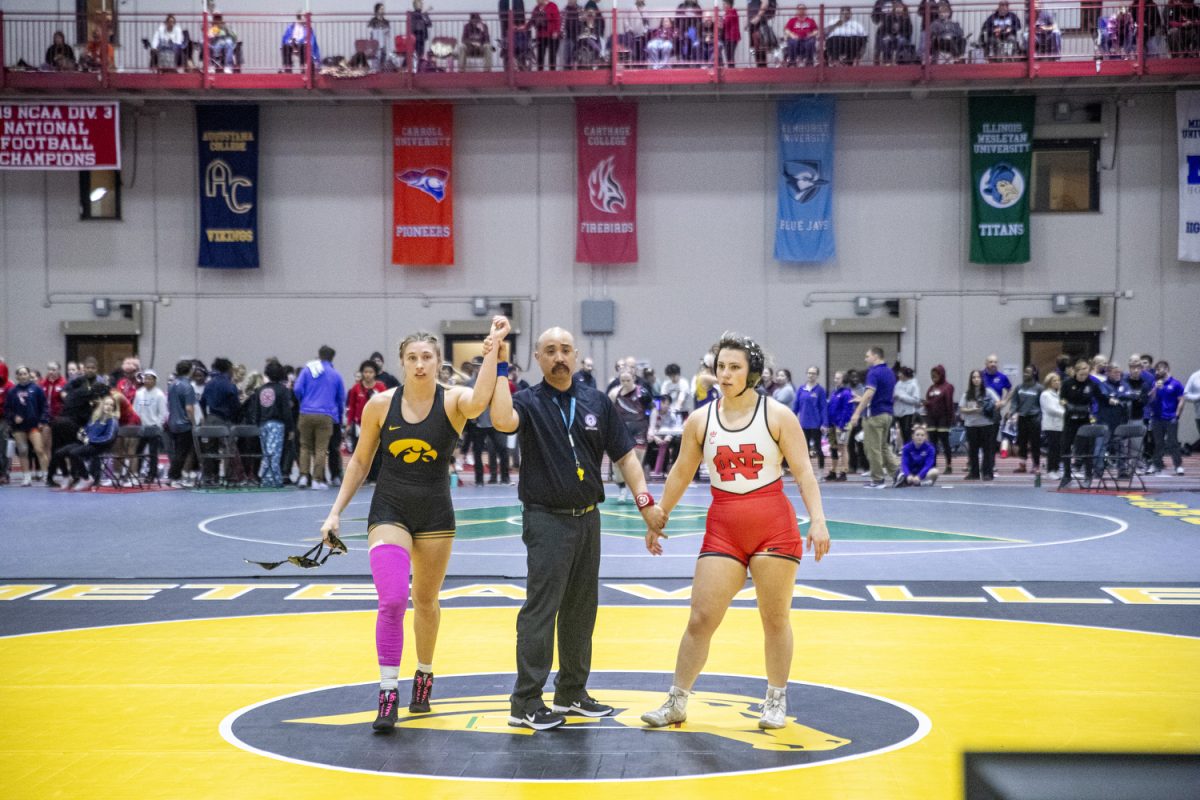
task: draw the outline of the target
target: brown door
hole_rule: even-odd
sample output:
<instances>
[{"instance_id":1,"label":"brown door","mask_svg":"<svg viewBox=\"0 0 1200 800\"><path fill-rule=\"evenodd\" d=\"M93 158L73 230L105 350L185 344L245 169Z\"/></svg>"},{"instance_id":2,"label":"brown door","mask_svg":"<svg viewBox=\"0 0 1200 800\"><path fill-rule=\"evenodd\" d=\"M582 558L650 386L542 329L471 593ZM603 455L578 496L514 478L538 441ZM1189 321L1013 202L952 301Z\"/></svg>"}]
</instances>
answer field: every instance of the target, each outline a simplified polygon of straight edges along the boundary
<instances>
[{"instance_id":1,"label":"brown door","mask_svg":"<svg viewBox=\"0 0 1200 800\"><path fill-rule=\"evenodd\" d=\"M1062 353L1070 357L1072 362L1081 359L1089 360L1099 352L1099 332L1047 332L1045 333L1026 333L1024 339L1024 360L1022 365L1033 364L1038 368L1038 375L1042 378L1055 369L1057 357Z\"/></svg>"},{"instance_id":2,"label":"brown door","mask_svg":"<svg viewBox=\"0 0 1200 800\"><path fill-rule=\"evenodd\" d=\"M105 375L119 369L124 359L138 354L136 336L95 336L73 335L67 337L67 361L81 361L90 356L97 360L99 367L99 374Z\"/></svg>"}]
</instances>

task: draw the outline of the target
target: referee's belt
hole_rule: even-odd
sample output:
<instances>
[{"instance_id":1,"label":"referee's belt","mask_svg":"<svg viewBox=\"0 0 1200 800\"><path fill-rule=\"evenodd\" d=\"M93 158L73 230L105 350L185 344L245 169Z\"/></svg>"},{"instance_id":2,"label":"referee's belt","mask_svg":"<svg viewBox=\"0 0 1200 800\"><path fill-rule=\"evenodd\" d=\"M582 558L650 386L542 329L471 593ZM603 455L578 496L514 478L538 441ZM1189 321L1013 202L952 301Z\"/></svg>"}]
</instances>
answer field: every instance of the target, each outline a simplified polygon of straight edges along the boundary
<instances>
[{"instance_id":1,"label":"referee's belt","mask_svg":"<svg viewBox=\"0 0 1200 800\"><path fill-rule=\"evenodd\" d=\"M567 508L551 507L537 504L527 503L523 505L526 510L542 512L558 515L577 517L583 516L597 509L597 504L592 504L588 506L580 508Z\"/></svg>"}]
</instances>

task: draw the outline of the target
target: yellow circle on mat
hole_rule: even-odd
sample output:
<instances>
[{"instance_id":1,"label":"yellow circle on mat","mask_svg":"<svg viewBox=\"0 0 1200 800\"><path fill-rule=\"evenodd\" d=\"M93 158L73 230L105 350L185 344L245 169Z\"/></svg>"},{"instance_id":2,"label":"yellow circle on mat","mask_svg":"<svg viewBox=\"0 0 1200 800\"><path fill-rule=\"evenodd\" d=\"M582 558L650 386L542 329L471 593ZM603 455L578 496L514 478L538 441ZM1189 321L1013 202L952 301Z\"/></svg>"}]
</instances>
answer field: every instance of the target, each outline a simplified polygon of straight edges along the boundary
<instances>
[{"instance_id":1,"label":"yellow circle on mat","mask_svg":"<svg viewBox=\"0 0 1200 800\"><path fill-rule=\"evenodd\" d=\"M5 798L73 797L226 798L434 797L451 798L661 798L665 792L692 797L783 796L941 800L961 797L962 753L972 750L1192 752L1200 748L1200 638L1011 621L848 612L800 611L793 614L796 641L793 680L834 685L908 704L931 719L931 733L907 747L861 759L780 772L692 778L666 784L631 781L619 784L487 782L358 774L275 760L237 748L222 739L218 726L232 711L277 697L333 684L371 681L375 678L373 610L163 622L24 635L0 639L0 709L0 770ZM639 606L600 608L592 665L595 670L670 671L689 609ZM513 671L515 608L444 608L435 667L442 674ZM714 640L706 670L731 674L762 674L762 639L756 609L732 608ZM409 629L403 675L416 663ZM369 732L347 728L345 747Z\"/></svg>"}]
</instances>

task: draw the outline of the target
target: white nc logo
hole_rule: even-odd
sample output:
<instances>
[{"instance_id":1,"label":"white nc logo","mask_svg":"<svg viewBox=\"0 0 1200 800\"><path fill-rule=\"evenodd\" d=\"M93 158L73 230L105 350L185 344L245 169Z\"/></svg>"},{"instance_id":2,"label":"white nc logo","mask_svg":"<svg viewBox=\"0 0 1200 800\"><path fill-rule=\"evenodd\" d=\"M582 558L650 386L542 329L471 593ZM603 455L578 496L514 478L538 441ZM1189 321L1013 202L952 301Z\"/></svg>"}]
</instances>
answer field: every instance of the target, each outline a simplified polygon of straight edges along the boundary
<instances>
[{"instance_id":1,"label":"white nc logo","mask_svg":"<svg viewBox=\"0 0 1200 800\"><path fill-rule=\"evenodd\" d=\"M228 164L223 159L214 159L208 166L205 173L205 195L210 198L215 198L220 194L231 213L244 214L252 209L253 203L244 203L239 202L237 195L239 189L250 189L253 183L247 178L236 176Z\"/></svg>"},{"instance_id":2,"label":"white nc logo","mask_svg":"<svg viewBox=\"0 0 1200 800\"><path fill-rule=\"evenodd\" d=\"M620 209L625 209L627 201L623 189L614 174L614 167L615 155L600 161L589 175L588 182L589 198L591 203L596 209L605 213L614 214Z\"/></svg>"}]
</instances>

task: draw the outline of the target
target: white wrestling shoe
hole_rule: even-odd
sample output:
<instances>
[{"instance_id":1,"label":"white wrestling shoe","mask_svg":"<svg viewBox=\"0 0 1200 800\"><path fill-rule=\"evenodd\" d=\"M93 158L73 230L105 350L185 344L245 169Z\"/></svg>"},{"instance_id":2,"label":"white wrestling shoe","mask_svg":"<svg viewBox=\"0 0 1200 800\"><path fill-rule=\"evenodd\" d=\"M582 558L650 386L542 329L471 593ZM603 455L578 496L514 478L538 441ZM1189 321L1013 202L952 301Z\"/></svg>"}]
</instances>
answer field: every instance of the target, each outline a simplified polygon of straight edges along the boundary
<instances>
[{"instance_id":1,"label":"white wrestling shoe","mask_svg":"<svg viewBox=\"0 0 1200 800\"><path fill-rule=\"evenodd\" d=\"M769 688L763 706L762 714L759 724L759 729L781 729L787 725L787 704L786 689Z\"/></svg>"},{"instance_id":2,"label":"white wrestling shoe","mask_svg":"<svg viewBox=\"0 0 1200 800\"><path fill-rule=\"evenodd\" d=\"M672 686L667 699L660 708L641 715L641 720L648 726L654 728L665 727L669 725L683 723L686 719L686 706L688 693Z\"/></svg>"}]
</instances>

